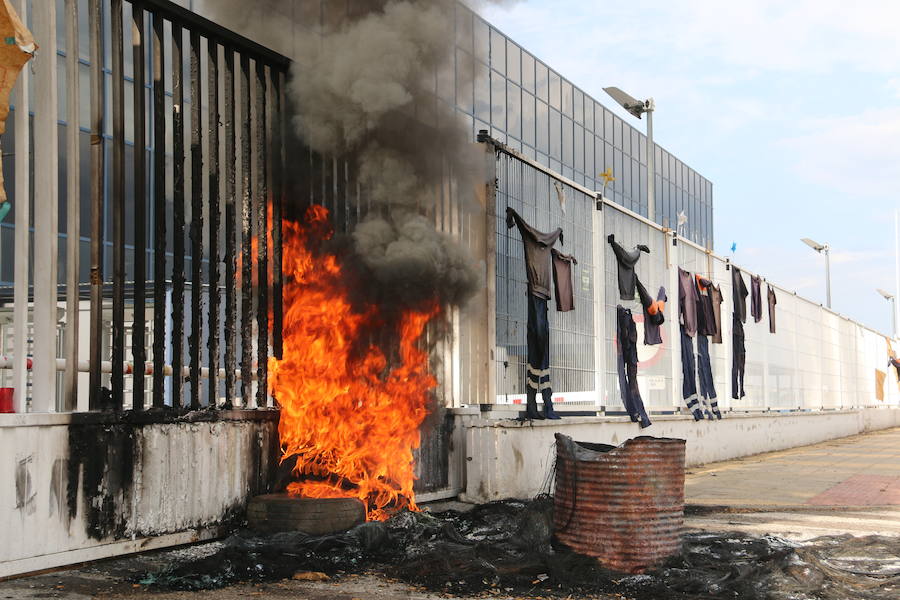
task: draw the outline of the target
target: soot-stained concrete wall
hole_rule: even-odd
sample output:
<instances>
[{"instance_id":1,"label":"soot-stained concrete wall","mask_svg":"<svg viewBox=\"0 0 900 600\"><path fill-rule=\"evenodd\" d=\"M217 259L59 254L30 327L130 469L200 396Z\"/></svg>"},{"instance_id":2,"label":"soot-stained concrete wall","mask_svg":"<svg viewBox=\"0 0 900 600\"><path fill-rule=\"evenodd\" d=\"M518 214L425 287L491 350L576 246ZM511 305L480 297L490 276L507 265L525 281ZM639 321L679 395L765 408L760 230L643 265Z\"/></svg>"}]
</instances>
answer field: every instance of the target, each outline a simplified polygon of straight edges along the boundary
<instances>
[{"instance_id":1,"label":"soot-stained concrete wall","mask_svg":"<svg viewBox=\"0 0 900 600\"><path fill-rule=\"evenodd\" d=\"M276 410L199 412L178 416L165 413L0 415L0 507L0 577L117 554L116 545L128 542L133 549L163 545L167 535L175 544L213 536L241 519L249 497L269 491L279 456Z\"/></svg>"},{"instance_id":2,"label":"soot-stained concrete wall","mask_svg":"<svg viewBox=\"0 0 900 600\"><path fill-rule=\"evenodd\" d=\"M626 417L567 418L560 421L519 422L506 419L489 419L468 415L458 417L465 432L466 478L465 491L460 495L463 500L479 503L507 498L528 498L549 490L555 458L554 433L560 432L582 441L619 445L628 439L642 435L686 439L686 465L691 466L816 443L869 431L900 426L900 408L884 408L800 413L728 413L722 421L697 421L683 416L654 416L652 426L642 431Z\"/></svg>"}]
</instances>

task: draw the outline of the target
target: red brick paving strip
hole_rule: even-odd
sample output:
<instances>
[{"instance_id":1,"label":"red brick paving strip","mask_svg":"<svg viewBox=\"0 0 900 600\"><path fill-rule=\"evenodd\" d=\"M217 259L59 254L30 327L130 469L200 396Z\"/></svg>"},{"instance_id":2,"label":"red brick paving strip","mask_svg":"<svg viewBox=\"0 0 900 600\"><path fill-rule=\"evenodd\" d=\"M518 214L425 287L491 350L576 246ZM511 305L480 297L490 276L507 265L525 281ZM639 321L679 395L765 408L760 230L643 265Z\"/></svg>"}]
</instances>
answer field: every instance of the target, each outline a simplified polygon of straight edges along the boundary
<instances>
[{"instance_id":1,"label":"red brick paving strip","mask_svg":"<svg viewBox=\"0 0 900 600\"><path fill-rule=\"evenodd\" d=\"M873 475L857 475L849 478L812 498L807 501L808 505L831 506L877 506L900 505L900 477Z\"/></svg>"}]
</instances>

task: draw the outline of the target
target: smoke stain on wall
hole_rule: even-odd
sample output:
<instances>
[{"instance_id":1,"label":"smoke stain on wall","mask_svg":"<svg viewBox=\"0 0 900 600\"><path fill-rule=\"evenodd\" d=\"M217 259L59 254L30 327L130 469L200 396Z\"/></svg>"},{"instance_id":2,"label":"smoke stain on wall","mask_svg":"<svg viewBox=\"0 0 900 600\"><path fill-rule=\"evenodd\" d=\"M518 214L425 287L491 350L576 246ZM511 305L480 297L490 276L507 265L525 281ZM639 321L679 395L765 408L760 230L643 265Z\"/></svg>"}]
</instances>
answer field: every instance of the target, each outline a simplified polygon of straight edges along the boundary
<instances>
[{"instance_id":1,"label":"smoke stain on wall","mask_svg":"<svg viewBox=\"0 0 900 600\"><path fill-rule=\"evenodd\" d=\"M49 515L58 514L67 528L74 519L92 540L107 541L156 536L183 530L188 527L201 528L214 526L233 527L242 521L248 496L270 492L279 451L275 422L271 419L254 419L244 423L229 423L226 428L239 438L246 436L253 441L245 446L246 453L228 455L225 448L218 449L222 462L217 473L198 472L198 458L191 453L197 443L211 443L223 429L217 426L226 419L216 411L178 412L158 413L130 412L116 414L80 413L72 414L67 434L68 442L67 458L56 458L50 471ZM194 496L176 497L170 483L182 479L198 481L200 486L215 485L217 476L246 480L246 487L238 490L227 486L232 500L221 499L209 490L194 488ZM158 444L160 437L182 440L161 448ZM159 485L169 481L169 485L160 490ZM198 517L205 511L214 516ZM222 505L218 510L209 509L214 505Z\"/></svg>"},{"instance_id":2,"label":"smoke stain on wall","mask_svg":"<svg viewBox=\"0 0 900 600\"><path fill-rule=\"evenodd\" d=\"M55 459L51 470L50 489L49 504L48 508L50 517L57 515L68 518L67 504L68 500L66 485L68 468L68 459L62 458Z\"/></svg>"},{"instance_id":3,"label":"smoke stain on wall","mask_svg":"<svg viewBox=\"0 0 900 600\"><path fill-rule=\"evenodd\" d=\"M16 501L16 510L23 510L30 515L35 513L35 499L36 493L34 489L31 471L34 463L34 457L30 455L29 456L17 459L15 477Z\"/></svg>"},{"instance_id":4,"label":"smoke stain on wall","mask_svg":"<svg viewBox=\"0 0 900 600\"><path fill-rule=\"evenodd\" d=\"M135 426L131 424L89 422L91 415L74 414L68 430L69 454L68 466L67 499L69 519L76 519L80 508L86 512L83 516L87 533L92 539L101 540L110 538L119 539L124 538L131 513L131 497L134 468ZM83 499L79 507L79 483Z\"/></svg>"}]
</instances>

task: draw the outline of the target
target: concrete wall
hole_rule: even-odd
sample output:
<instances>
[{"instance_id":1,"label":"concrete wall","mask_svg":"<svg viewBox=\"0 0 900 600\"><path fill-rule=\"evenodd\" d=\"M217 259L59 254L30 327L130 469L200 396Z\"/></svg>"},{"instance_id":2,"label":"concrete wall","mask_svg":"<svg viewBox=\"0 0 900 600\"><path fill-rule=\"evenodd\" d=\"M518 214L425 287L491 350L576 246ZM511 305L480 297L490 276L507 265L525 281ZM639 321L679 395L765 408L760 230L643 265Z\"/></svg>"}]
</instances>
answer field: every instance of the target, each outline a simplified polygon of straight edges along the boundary
<instances>
[{"instance_id":1,"label":"concrete wall","mask_svg":"<svg viewBox=\"0 0 900 600\"><path fill-rule=\"evenodd\" d=\"M868 431L900 426L900 408L885 408L799 413L727 414L722 421L697 421L681 416L654 416L652 426L642 431L625 417L576 417L555 421L520 422L506 419L489 419L473 414L458 415L465 432L465 491L460 495L461 499L472 502L484 502L507 498L527 498L549 490L555 457L554 434L559 431L577 440L618 445L631 438L643 435L687 439L687 465L691 466L815 443Z\"/></svg>"},{"instance_id":2,"label":"concrete wall","mask_svg":"<svg viewBox=\"0 0 900 600\"><path fill-rule=\"evenodd\" d=\"M189 413L182 417L163 414L44 414L0 415L0 481L5 482L0 488L0 577L214 537L241 516L249 497L268 491L278 456L277 415L276 410Z\"/></svg>"}]
</instances>

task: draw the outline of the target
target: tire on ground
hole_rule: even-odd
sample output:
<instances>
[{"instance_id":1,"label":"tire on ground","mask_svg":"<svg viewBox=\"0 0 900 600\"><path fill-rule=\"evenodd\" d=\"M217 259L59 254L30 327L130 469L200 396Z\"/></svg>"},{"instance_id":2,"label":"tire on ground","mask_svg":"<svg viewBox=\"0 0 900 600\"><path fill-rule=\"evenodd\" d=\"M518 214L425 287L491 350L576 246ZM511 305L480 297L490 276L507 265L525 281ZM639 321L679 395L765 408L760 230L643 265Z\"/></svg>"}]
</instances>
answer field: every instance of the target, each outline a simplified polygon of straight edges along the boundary
<instances>
[{"instance_id":1,"label":"tire on ground","mask_svg":"<svg viewBox=\"0 0 900 600\"><path fill-rule=\"evenodd\" d=\"M345 531L365 521L365 507L360 500L349 498L328 498L320 499L291 497L285 494L270 494L253 498L248 505L247 515L250 528L265 533L273 533L289 531L298 531L313 535L323 535Z\"/></svg>"}]
</instances>

